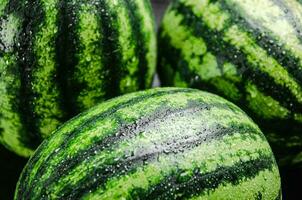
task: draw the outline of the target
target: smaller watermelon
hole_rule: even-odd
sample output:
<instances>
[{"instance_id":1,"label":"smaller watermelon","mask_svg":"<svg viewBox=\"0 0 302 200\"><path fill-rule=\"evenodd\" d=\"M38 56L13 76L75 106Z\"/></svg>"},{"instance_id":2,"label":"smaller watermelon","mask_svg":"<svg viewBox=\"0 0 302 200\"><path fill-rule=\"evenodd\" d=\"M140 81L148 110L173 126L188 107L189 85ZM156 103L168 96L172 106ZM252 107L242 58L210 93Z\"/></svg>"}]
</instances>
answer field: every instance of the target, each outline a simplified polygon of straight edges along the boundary
<instances>
[{"instance_id":1,"label":"smaller watermelon","mask_svg":"<svg viewBox=\"0 0 302 200\"><path fill-rule=\"evenodd\" d=\"M270 147L257 125L241 110L233 104L215 95L192 89L168 88L159 88L130 94L107 101L79 115L63 125L48 139L44 141L27 164L18 182L14 200L62 199L66 200L81 199L97 200L134 199L281 199L279 171Z\"/></svg>"}]
</instances>

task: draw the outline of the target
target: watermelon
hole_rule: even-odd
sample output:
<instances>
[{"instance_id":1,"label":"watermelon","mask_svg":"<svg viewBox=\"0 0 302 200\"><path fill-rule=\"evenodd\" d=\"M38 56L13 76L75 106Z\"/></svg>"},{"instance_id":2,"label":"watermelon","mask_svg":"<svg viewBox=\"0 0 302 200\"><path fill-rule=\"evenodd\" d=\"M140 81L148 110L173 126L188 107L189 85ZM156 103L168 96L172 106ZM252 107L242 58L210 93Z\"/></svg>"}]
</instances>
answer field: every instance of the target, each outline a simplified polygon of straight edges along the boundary
<instances>
[{"instance_id":1,"label":"watermelon","mask_svg":"<svg viewBox=\"0 0 302 200\"><path fill-rule=\"evenodd\" d=\"M104 0L37 0L33 1L17 0L1 0L0 6L0 141L6 147L22 156L29 156L38 145L45 138L63 122L80 112L103 100L125 93L151 87L152 79L155 70L156 58L156 37L154 20L149 0L133 0L129 1L119 0L110 1Z\"/></svg>"},{"instance_id":2,"label":"watermelon","mask_svg":"<svg viewBox=\"0 0 302 200\"><path fill-rule=\"evenodd\" d=\"M221 95L239 106L257 123L266 135L281 166L296 167L302 167L302 32L302 3L295 0L282 0L278 1L270 0L257 1L241 0L216 1L204 0L174 0L167 11L162 22L159 35L159 73L164 86L178 86L198 88Z\"/></svg>"},{"instance_id":3,"label":"watermelon","mask_svg":"<svg viewBox=\"0 0 302 200\"><path fill-rule=\"evenodd\" d=\"M160 88L128 94L108 101L98 105L72 119L63 125L53 134L41 144L24 169L17 185L15 196L15 200L26 199L87 199L91 200L96 199L108 200L119 199L270 199L281 199L280 186L280 179L277 165L270 147L266 139L257 125L238 107L218 96L208 93L193 89L173 88Z\"/></svg>"}]
</instances>

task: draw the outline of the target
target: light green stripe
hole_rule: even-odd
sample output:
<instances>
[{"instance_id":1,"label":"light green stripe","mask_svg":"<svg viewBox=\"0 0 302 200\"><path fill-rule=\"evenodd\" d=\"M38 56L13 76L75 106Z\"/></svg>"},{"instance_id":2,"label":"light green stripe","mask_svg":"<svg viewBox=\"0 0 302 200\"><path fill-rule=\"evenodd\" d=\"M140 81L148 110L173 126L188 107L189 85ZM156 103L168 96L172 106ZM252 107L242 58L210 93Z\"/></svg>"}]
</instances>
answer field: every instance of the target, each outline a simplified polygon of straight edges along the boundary
<instances>
[{"instance_id":1,"label":"light green stripe","mask_svg":"<svg viewBox=\"0 0 302 200\"><path fill-rule=\"evenodd\" d=\"M32 149L27 148L20 142L20 138L24 136L24 131L22 122L14 104L18 95L19 90L21 86L21 82L19 77L16 73L13 68L17 67L16 64L17 60L15 56L7 53L2 57L0 59L0 72L1 76L0 77L0 105L1 109L0 114L1 114L0 121L0 128L2 129L1 133L0 142L8 148L13 151L22 156L27 157L33 153Z\"/></svg>"},{"instance_id":2,"label":"light green stripe","mask_svg":"<svg viewBox=\"0 0 302 200\"><path fill-rule=\"evenodd\" d=\"M1 15L5 14L3 13L9 1L10 0L1 0L0 3L0 15Z\"/></svg>"},{"instance_id":3,"label":"light green stripe","mask_svg":"<svg viewBox=\"0 0 302 200\"><path fill-rule=\"evenodd\" d=\"M166 156L168 155L159 155L156 161L148 164L143 167L138 168L136 172L119 177L115 177L107 182L105 188L100 188L95 192L87 194L84 199L112 199L127 198L133 189L138 188L142 189L146 191L163 180L167 176L176 170L185 171L184 178L190 178L194 173L194 169L199 168L202 173L206 173L214 171L221 166L221 160L222 158L225 167L235 165L233 164L240 161L244 162L250 160L259 158L259 151L266 155L272 155L267 143L259 135L255 134L255 140L245 140L242 138L242 134L236 134L232 136L225 136L222 141L216 140L209 143L204 143L200 145L192 150L182 153ZM221 158L216 158L218 154Z\"/></svg>"},{"instance_id":4,"label":"light green stripe","mask_svg":"<svg viewBox=\"0 0 302 200\"><path fill-rule=\"evenodd\" d=\"M299 68L302 69L302 45L299 40L299 33L295 29L294 25L288 20L286 16L286 12L283 8L278 6L274 1L270 0L256 0L252 1L246 0L232 0L228 1L224 1L238 11L246 20L252 24L256 22L258 25L262 26L270 32L280 43L275 45L280 45L284 44L286 49L291 52L300 59L300 63ZM282 1L292 9L288 12L293 12L293 14L301 20L302 14L301 15L302 10L301 5L297 1L289 0Z\"/></svg>"},{"instance_id":5,"label":"light green stripe","mask_svg":"<svg viewBox=\"0 0 302 200\"><path fill-rule=\"evenodd\" d=\"M225 63L224 63L222 68L223 72L223 75L230 80L231 80L235 82L240 82L242 80L242 76L237 74L237 68L239 68L232 63L227 62Z\"/></svg>"},{"instance_id":6,"label":"light green stripe","mask_svg":"<svg viewBox=\"0 0 302 200\"><path fill-rule=\"evenodd\" d=\"M227 97L230 99L228 100L237 101L237 102L242 98L242 94L241 92L234 83L220 77L216 77L218 78L213 78L210 82L217 90L220 94L222 94Z\"/></svg>"},{"instance_id":7,"label":"light green stripe","mask_svg":"<svg viewBox=\"0 0 302 200\"><path fill-rule=\"evenodd\" d=\"M0 105L1 109L0 114L0 128L3 130L0 138L0 142L13 151L17 153L22 156L27 157L34 152L30 149L26 148L20 141L20 139L24 134L23 126L18 112L15 104L19 101L15 98L19 98L19 93L21 85L21 81L18 73L17 58L14 54L14 49L13 48L16 42L17 36L21 22L19 18L12 14L2 21L0 35L0 39L4 47L4 55L0 59L0 101Z\"/></svg>"},{"instance_id":8,"label":"light green stripe","mask_svg":"<svg viewBox=\"0 0 302 200\"><path fill-rule=\"evenodd\" d=\"M242 94L241 92L236 85L236 83L240 83L242 81L242 77L241 75L237 73L237 66L234 65L234 64L226 62L226 63L223 64L222 71L223 77L221 77L213 78L210 82L216 87L219 92L223 94L229 98L233 101L238 101L242 98Z\"/></svg>"},{"instance_id":9,"label":"light green stripe","mask_svg":"<svg viewBox=\"0 0 302 200\"><path fill-rule=\"evenodd\" d=\"M187 6L191 7L194 14L199 17L202 17L205 22L210 29L214 29L219 31L223 31L223 29L225 29L226 22L229 21L230 17L228 13L224 12L220 9L219 2L211 3L210 4L210 0L179 0L179 2L180 2Z\"/></svg>"},{"instance_id":10,"label":"light green stripe","mask_svg":"<svg viewBox=\"0 0 302 200\"><path fill-rule=\"evenodd\" d=\"M135 2L138 8L136 12L141 16L142 24L141 28L141 32L144 33L144 41L148 51L146 55L146 59L148 64L148 68L145 78L146 76L146 87L150 87L152 83L153 79L153 76L155 72L156 63L157 57L157 40L155 30L155 23L153 13L150 9L152 9L149 1L147 0L135 0Z\"/></svg>"},{"instance_id":11,"label":"light green stripe","mask_svg":"<svg viewBox=\"0 0 302 200\"><path fill-rule=\"evenodd\" d=\"M172 46L180 51L183 58L188 64L191 70L197 73L204 79L209 79L212 77L211 74L215 76L216 75L222 75L218 72L217 66L212 66L207 74L210 76L202 75L203 70L200 61L200 56L205 55L207 51L207 47L203 39L195 37L189 29L181 24L184 17L182 15L178 15L175 11L171 10L165 14L162 24L163 30L162 35L163 37L167 36L170 38L170 42Z\"/></svg>"},{"instance_id":12,"label":"light green stripe","mask_svg":"<svg viewBox=\"0 0 302 200\"><path fill-rule=\"evenodd\" d=\"M181 73L178 71L176 71L173 78L173 83L174 83L173 85L177 87L189 88L190 87L188 83L184 80L183 79Z\"/></svg>"},{"instance_id":13,"label":"light green stripe","mask_svg":"<svg viewBox=\"0 0 302 200\"><path fill-rule=\"evenodd\" d=\"M45 12L44 21L34 39L34 48L33 50L35 54L37 62L32 74L32 89L35 95L33 102L34 106L34 112L37 117L38 115L39 130L43 138L48 137L52 131L56 129L61 122L58 119L62 117L63 114L60 108L59 102L60 98L59 90L57 85L54 80L56 70L55 47L55 37L57 33L58 29L56 25L57 18L58 12L57 7L58 0L41 0L41 4L42 8Z\"/></svg>"},{"instance_id":14,"label":"light green stripe","mask_svg":"<svg viewBox=\"0 0 302 200\"><path fill-rule=\"evenodd\" d=\"M209 4L207 0L202 1L188 0L187 1L181 0L185 5L193 7L193 11L195 15L202 17L203 21L207 24L207 26L216 31L222 31L223 29L224 36L223 40L233 45L238 49L242 51L247 55L247 59L251 66L266 73L274 79L275 83L288 88L291 92L296 98L298 102L302 103L302 88L276 60L271 57L260 47L256 43L252 38L250 38L246 32L241 31L237 25L233 25L229 28L225 27L228 25L227 21L230 17L226 13L221 10L219 3Z\"/></svg>"},{"instance_id":15,"label":"light green stripe","mask_svg":"<svg viewBox=\"0 0 302 200\"><path fill-rule=\"evenodd\" d=\"M119 88L121 93L127 93L133 91L138 91L138 78L137 74L139 70L138 66L139 60L135 52L135 48L139 41L135 41L133 30L131 28L131 22L129 18L128 12L137 12L135 11L130 11L126 10L126 3L122 2L115 4L108 1L108 6L111 11L117 13L117 17L114 21L113 27L117 30L118 38L117 37L118 43L119 48L120 46L119 52L121 55L121 72L122 75L124 73L128 75L121 77Z\"/></svg>"},{"instance_id":16,"label":"light green stripe","mask_svg":"<svg viewBox=\"0 0 302 200\"><path fill-rule=\"evenodd\" d=\"M166 119L159 118L153 121L137 136L131 139L128 139L123 141L111 150L101 152L88 161L85 161L79 165L65 177L59 180L59 184L55 181L53 190L49 184L48 188L54 196L63 190L65 185L72 185L76 186L78 182L88 176L86 175L93 172L88 166L105 166L116 162L116 159L127 157L133 153L137 152L141 152L142 155L149 152L159 152L163 150L157 147L163 146L172 141L178 141L179 143L199 140L200 136L195 132L206 129L202 134L205 137L213 132L217 127L217 121L222 122L218 124L225 127L229 127L234 123L244 125L243 120L247 126L251 126L260 132L260 131L250 120L247 116L242 113L241 115L235 115L232 110L224 110L220 108L213 108L209 110L201 110L191 109L191 113L190 116L186 115L181 115L178 113L173 114Z\"/></svg>"},{"instance_id":17,"label":"light green stripe","mask_svg":"<svg viewBox=\"0 0 302 200\"><path fill-rule=\"evenodd\" d=\"M17 76L11 73L12 68L16 67L16 57L9 54L7 54L0 58L0 74L1 72L0 81L0 90L1 94L0 99L1 114L0 121L0 126L3 132L1 133L0 141L10 148L14 147L18 147L20 146L18 138L20 133L22 129L22 124L19 116L17 112L13 108L13 101L15 101L16 96L18 92L21 85L20 81ZM14 85L9 84L14 82Z\"/></svg>"},{"instance_id":18,"label":"light green stripe","mask_svg":"<svg viewBox=\"0 0 302 200\"><path fill-rule=\"evenodd\" d=\"M240 184L236 185L229 183L219 186L216 190L211 190L207 193L203 195L193 197L188 199L195 200L215 200L223 198L224 199L242 199L244 196L244 199L257 199L258 192L261 192L262 196L261 200L272 200L277 198L281 187L278 169L275 165L272 170L265 170L260 172L256 177L242 181Z\"/></svg>"},{"instance_id":19,"label":"light green stripe","mask_svg":"<svg viewBox=\"0 0 302 200\"><path fill-rule=\"evenodd\" d=\"M83 3L80 8L78 12L79 17L77 27L77 33L79 40L80 48L79 46L79 51L76 56L78 59L78 63L75 67L75 73L74 78L80 83L85 85L86 87L82 89L80 93L77 98L77 105L80 110L85 110L91 107L102 100L105 94L103 88L104 80L108 78L102 73L102 68L104 68L102 61L103 53L102 55L101 44L102 36L100 32L100 19L97 15L97 9L95 5L90 3Z\"/></svg>"},{"instance_id":20,"label":"light green stripe","mask_svg":"<svg viewBox=\"0 0 302 200\"><path fill-rule=\"evenodd\" d=\"M260 91L258 90L257 86L252 84L253 83L247 83L246 85L246 89L247 95L246 99L248 103L249 108L255 112L253 113L255 113L264 119L285 119L289 117L290 111L287 109L281 106L280 103L269 96L267 96Z\"/></svg>"},{"instance_id":21,"label":"light green stripe","mask_svg":"<svg viewBox=\"0 0 302 200\"><path fill-rule=\"evenodd\" d=\"M302 123L302 113L298 113L300 114L297 113L295 114L294 115L294 119L299 122Z\"/></svg>"}]
</instances>

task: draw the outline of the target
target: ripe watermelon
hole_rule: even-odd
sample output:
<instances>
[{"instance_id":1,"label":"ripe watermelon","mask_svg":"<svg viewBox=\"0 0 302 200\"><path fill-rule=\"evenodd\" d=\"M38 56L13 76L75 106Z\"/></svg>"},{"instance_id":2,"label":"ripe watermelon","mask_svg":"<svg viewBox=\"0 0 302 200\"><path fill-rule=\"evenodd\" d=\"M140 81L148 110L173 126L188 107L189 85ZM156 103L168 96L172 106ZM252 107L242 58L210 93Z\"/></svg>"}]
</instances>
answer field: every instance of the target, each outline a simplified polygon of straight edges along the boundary
<instances>
[{"instance_id":1,"label":"ripe watermelon","mask_svg":"<svg viewBox=\"0 0 302 200\"><path fill-rule=\"evenodd\" d=\"M243 0L214 1L204 0L174 0L170 6L163 19L159 36L160 63L159 70L161 79L164 85L171 85L197 88L207 90L220 95L237 104L251 116L260 126L266 135L280 164L284 165L302 167L302 33L302 4L295 0L282 0L278 1L270 0L255 1Z\"/></svg>"},{"instance_id":2,"label":"ripe watermelon","mask_svg":"<svg viewBox=\"0 0 302 200\"><path fill-rule=\"evenodd\" d=\"M34 200L47 199L100 199L104 200L125 199L267 199L281 199L279 171L270 147L257 125L241 110L233 104L215 95L193 89L167 88L162 88L128 94L105 102L79 115L63 125L53 134L41 144L24 169L17 185L15 200L28 199Z\"/></svg>"},{"instance_id":3,"label":"ripe watermelon","mask_svg":"<svg viewBox=\"0 0 302 200\"><path fill-rule=\"evenodd\" d=\"M119 0L110 1L104 0L36 0L32 1L20 0L0 0L0 7L0 140L6 147L22 156L29 156L41 141L46 137L63 122L80 112L103 100L125 93L150 87L156 64L156 36L153 16L149 0L133 0L129 1Z\"/></svg>"}]
</instances>

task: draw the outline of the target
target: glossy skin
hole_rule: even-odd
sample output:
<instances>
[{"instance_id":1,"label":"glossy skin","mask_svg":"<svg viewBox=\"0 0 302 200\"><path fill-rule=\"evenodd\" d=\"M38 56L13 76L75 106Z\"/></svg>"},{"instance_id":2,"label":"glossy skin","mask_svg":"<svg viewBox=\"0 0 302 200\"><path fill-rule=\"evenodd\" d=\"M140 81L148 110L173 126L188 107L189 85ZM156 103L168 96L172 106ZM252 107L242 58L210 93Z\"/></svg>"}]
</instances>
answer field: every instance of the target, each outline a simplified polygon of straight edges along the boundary
<instances>
[{"instance_id":1,"label":"glossy skin","mask_svg":"<svg viewBox=\"0 0 302 200\"><path fill-rule=\"evenodd\" d=\"M40 143L45 138L63 122L80 112L104 100L126 93L151 87L156 61L156 44L155 25L149 0L137 0L127 1L121 0L111 1L101 0L93 1L41 0L29 1L1 0L0 5L0 68L1 72L0 85L0 142L9 149L23 156L29 156Z\"/></svg>"},{"instance_id":2,"label":"glossy skin","mask_svg":"<svg viewBox=\"0 0 302 200\"><path fill-rule=\"evenodd\" d=\"M264 136L259 129L246 114L233 104L215 95L191 89L169 88L159 88L122 96L103 103L72 119L55 132L49 139L45 140L27 164L19 180L16 191L15 199L65 199L175 199L179 198L198 199L280 199L280 179L277 165L271 150Z\"/></svg>"},{"instance_id":3,"label":"glossy skin","mask_svg":"<svg viewBox=\"0 0 302 200\"><path fill-rule=\"evenodd\" d=\"M209 0L174 0L165 15L159 32L159 72L163 85L191 87L207 90L220 95L237 104L254 119L264 132L272 146L280 165L296 167L302 167L302 63L301 44L302 38L300 33L302 29L302 4L295 0L281 1L266 0L262 1L234 0L213 1Z\"/></svg>"}]
</instances>

